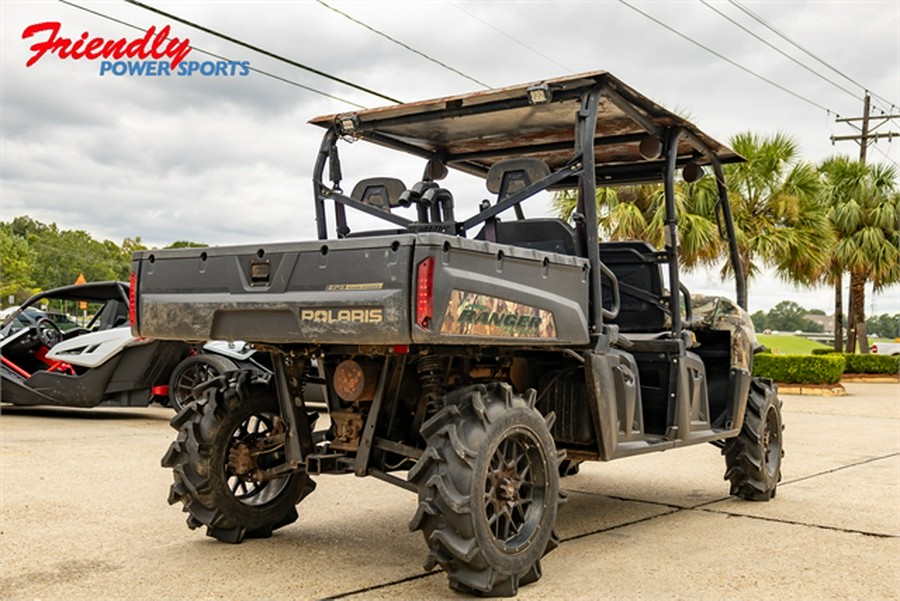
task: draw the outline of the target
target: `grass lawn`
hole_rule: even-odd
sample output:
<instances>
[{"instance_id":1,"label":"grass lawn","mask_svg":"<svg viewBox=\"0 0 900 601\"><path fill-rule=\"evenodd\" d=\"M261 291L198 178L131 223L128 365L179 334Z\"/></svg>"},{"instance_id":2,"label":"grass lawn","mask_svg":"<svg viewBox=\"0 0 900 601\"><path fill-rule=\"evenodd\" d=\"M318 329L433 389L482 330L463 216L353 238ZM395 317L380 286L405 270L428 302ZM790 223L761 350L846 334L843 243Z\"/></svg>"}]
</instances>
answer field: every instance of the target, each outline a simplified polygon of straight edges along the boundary
<instances>
[{"instance_id":1,"label":"grass lawn","mask_svg":"<svg viewBox=\"0 0 900 601\"><path fill-rule=\"evenodd\" d=\"M764 345L769 352L780 354L811 354L812 350L816 348L829 348L827 345L801 337L792 335L771 335L757 334L757 338L760 344Z\"/></svg>"}]
</instances>

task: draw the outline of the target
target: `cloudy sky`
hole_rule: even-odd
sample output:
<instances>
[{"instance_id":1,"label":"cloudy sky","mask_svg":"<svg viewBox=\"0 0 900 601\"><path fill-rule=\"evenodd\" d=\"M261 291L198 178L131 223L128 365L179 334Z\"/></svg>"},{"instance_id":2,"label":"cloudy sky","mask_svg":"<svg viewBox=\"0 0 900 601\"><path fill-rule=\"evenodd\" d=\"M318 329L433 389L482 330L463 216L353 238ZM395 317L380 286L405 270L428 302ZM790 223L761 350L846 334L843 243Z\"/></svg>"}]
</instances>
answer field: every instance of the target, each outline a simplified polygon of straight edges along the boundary
<instances>
[{"instance_id":1,"label":"cloudy sky","mask_svg":"<svg viewBox=\"0 0 900 601\"><path fill-rule=\"evenodd\" d=\"M309 177L322 131L305 122L318 115L387 104L382 99L292 66L123 1L23 2L0 0L2 116L0 220L24 215L120 243L126 237L139 237L150 246L186 239L215 245L313 238L315 234ZM785 131L799 142L803 158L816 163L833 154L859 155L855 142L831 142L830 137L856 133L836 118L861 116L863 88L874 92L873 115L900 113L900 57L900 4L897 0L721 1L464 1L460 0L241 2L147 0L153 7L389 96L410 101L520 83L589 70L607 70L662 105L683 114L720 141L747 129L765 135ZM67 59L48 53L27 68L32 43L47 40L47 32L22 40L26 27L47 21L60 23L61 38L135 39L144 35L135 28L172 26L171 35L191 42L187 61L216 61L205 50L274 75L161 77L101 75L101 60ZM750 310L769 308L786 297L826 311L833 304L830 290L799 290L762 278L750 284ZM408 182L417 181L422 165L354 147L356 164L368 169L357 178L344 169L349 182L370 175L395 175ZM869 149L869 161L900 163L900 139L882 141ZM897 287L870 299L868 312L900 312ZM696 291L712 291L720 285L716 277L697 272L687 279ZM334 8L434 59L423 58L341 15ZM473 207L487 192L463 187ZM828 65L824 65L775 34L773 28ZM753 36L757 36L808 66L802 67ZM882 126L880 131L900 131L900 120Z\"/></svg>"}]
</instances>

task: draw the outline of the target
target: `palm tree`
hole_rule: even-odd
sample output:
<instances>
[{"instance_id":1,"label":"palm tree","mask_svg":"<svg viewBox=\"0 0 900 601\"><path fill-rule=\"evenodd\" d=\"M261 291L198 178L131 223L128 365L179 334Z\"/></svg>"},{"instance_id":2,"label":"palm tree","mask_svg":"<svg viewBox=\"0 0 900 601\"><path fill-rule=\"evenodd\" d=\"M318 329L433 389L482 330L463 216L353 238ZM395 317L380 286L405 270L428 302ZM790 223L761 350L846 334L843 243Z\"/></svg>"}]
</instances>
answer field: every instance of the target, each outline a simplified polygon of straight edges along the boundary
<instances>
[{"instance_id":1,"label":"palm tree","mask_svg":"<svg viewBox=\"0 0 900 601\"><path fill-rule=\"evenodd\" d=\"M865 284L871 281L877 290L900 280L900 196L897 192L897 171L893 166L869 165L844 157L835 157L822 163L820 168L825 184L823 197L829 206L829 216L837 241L827 278L835 286L836 322L842 309L841 294L842 275L846 271L850 273L850 292L848 318L847 352L855 352L858 340L860 352L868 353L868 343L864 327L865 319ZM836 323L836 336L840 323Z\"/></svg>"},{"instance_id":2,"label":"palm tree","mask_svg":"<svg viewBox=\"0 0 900 601\"><path fill-rule=\"evenodd\" d=\"M826 211L818 195L820 183L817 171L811 164L800 161L797 143L781 132L767 138L750 133L741 133L731 139L732 148L746 158L746 162L725 166L734 220L741 268L747 281L760 270L760 263L773 266L778 277L793 283L810 284L817 282L828 263L832 239Z\"/></svg>"},{"instance_id":3,"label":"palm tree","mask_svg":"<svg viewBox=\"0 0 900 601\"><path fill-rule=\"evenodd\" d=\"M825 209L817 195L819 188L818 174L812 165L799 161L796 143L784 134L763 138L751 133L743 133L731 138L731 146L748 160L744 163L725 166L741 268L746 282L760 271L760 263L772 265L781 278L795 283L812 284L820 278L830 253L832 238ZM676 206L680 227L679 261L688 269L700 265L713 265L727 255L727 248L719 238L715 218L715 207L718 195L714 178L706 176L694 184L678 182L676 186ZM611 239L645 239L659 247L663 245L664 229L664 207L661 185L598 190L597 198L600 229ZM554 196L554 207L561 218L568 218L574 209L576 197L572 192ZM723 280L731 270L729 262L721 270Z\"/></svg>"},{"instance_id":4,"label":"palm tree","mask_svg":"<svg viewBox=\"0 0 900 601\"><path fill-rule=\"evenodd\" d=\"M664 247L664 227L665 215L664 192L661 184L627 186L616 188L598 188L596 197L598 208L598 227L602 237L608 240L646 240L658 248ZM679 262L688 269L701 265L712 265L720 258L723 247L718 235L714 214L716 199L715 182L710 178L705 178L695 183L677 182L676 187L676 212L680 223L679 236ZM552 206L561 219L570 220L577 202L577 193L569 190L554 194Z\"/></svg>"}]
</instances>

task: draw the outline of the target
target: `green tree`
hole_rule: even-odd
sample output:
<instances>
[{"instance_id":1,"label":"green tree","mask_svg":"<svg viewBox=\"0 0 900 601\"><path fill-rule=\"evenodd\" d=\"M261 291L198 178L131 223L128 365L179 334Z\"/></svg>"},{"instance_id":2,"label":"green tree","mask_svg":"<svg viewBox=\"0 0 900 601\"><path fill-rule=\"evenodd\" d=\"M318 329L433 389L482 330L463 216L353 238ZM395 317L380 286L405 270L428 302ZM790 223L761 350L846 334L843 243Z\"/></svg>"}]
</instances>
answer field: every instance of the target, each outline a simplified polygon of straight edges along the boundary
<instances>
[{"instance_id":1,"label":"green tree","mask_svg":"<svg viewBox=\"0 0 900 601\"><path fill-rule=\"evenodd\" d=\"M598 188L596 198L598 213L598 227L602 238L609 240L645 240L659 248L664 247L665 204L663 187L659 185L641 185L616 188ZM675 197L676 211L680 226L679 263L689 270L701 265L713 265L719 258L723 248L714 219L714 209L717 198L714 179L705 178L692 184L681 181L676 183ZM577 192L565 191L554 195L553 200L554 211L563 219L570 220L577 203Z\"/></svg>"},{"instance_id":2,"label":"green tree","mask_svg":"<svg viewBox=\"0 0 900 601\"><path fill-rule=\"evenodd\" d=\"M767 313L767 325L769 329L788 332L806 329L808 321L805 316L807 312L804 308L794 301L781 301Z\"/></svg>"},{"instance_id":3,"label":"green tree","mask_svg":"<svg viewBox=\"0 0 900 601\"><path fill-rule=\"evenodd\" d=\"M724 166L734 220L740 264L747 286L764 264L774 267L778 275L788 281L800 284L815 283L827 265L832 239L825 209L818 194L820 184L816 168L799 160L796 142L781 133L766 139L749 132L732 137L731 144L748 161ZM718 193L714 177L705 177L695 183L677 182L676 187L676 210L679 223L679 261L687 268L717 263L727 256L727 248L718 235L715 212ZM644 239L661 248L664 237L664 206L662 186L635 186L617 189L599 189L597 195L599 228L610 239ZM554 195L554 209L563 219L569 218L576 204L576 193L568 192ZM726 262L721 272L724 279L730 271L730 262Z\"/></svg>"},{"instance_id":4,"label":"green tree","mask_svg":"<svg viewBox=\"0 0 900 601\"><path fill-rule=\"evenodd\" d=\"M207 244L184 240L178 240L164 247L166 249L193 248L200 248L207 247Z\"/></svg>"},{"instance_id":5,"label":"green tree","mask_svg":"<svg viewBox=\"0 0 900 601\"><path fill-rule=\"evenodd\" d=\"M823 162L819 170L825 182L823 197L829 206L829 219L837 240L826 277L828 282L835 286L836 315L840 315L842 307L841 286L844 272L850 272L850 286L848 318L847 352L855 352L858 344L861 353L867 353L869 346L865 329L865 284L871 281L877 291L900 280L900 196L897 192L897 172L894 167L877 164L869 165L844 157L834 157Z\"/></svg>"},{"instance_id":6,"label":"green tree","mask_svg":"<svg viewBox=\"0 0 900 601\"><path fill-rule=\"evenodd\" d=\"M783 280L800 284L813 284L820 278L828 263L832 240L826 210L819 196L820 182L817 171L811 164L800 161L796 142L782 133L769 137L762 137L749 132L736 135L730 140L732 148L745 158L746 162L727 165L725 169L734 220L741 268L749 285L750 279L760 271L761 264L771 265Z\"/></svg>"},{"instance_id":7,"label":"green tree","mask_svg":"<svg viewBox=\"0 0 900 601\"><path fill-rule=\"evenodd\" d=\"M768 329L768 324L767 315L763 310L758 310L751 315L751 318L754 325L754 329L758 332L762 332Z\"/></svg>"},{"instance_id":8,"label":"green tree","mask_svg":"<svg viewBox=\"0 0 900 601\"><path fill-rule=\"evenodd\" d=\"M870 317L866 320L867 332L877 336L890 339L900 337L900 314L888 315L890 314L882 314Z\"/></svg>"},{"instance_id":9,"label":"green tree","mask_svg":"<svg viewBox=\"0 0 900 601\"><path fill-rule=\"evenodd\" d=\"M79 275L83 274L88 281L127 280L130 272L130 252L124 252L123 248L109 240L99 241L83 230L61 230L55 223L45 224L26 216L20 216L3 225L2 263L10 270L18 269L18 273L28 272L30 278L20 288L44 290L74 283ZM3 282L4 287L17 280L13 277L4 273ZM27 264L27 270L19 265L16 259Z\"/></svg>"},{"instance_id":10,"label":"green tree","mask_svg":"<svg viewBox=\"0 0 900 601\"><path fill-rule=\"evenodd\" d=\"M33 275L33 269L35 258L35 253L30 247L24 238L15 235L11 224L1 223L0 228L0 304L6 306L11 295L14 299L13 304L19 304L36 291L36 287Z\"/></svg>"}]
</instances>

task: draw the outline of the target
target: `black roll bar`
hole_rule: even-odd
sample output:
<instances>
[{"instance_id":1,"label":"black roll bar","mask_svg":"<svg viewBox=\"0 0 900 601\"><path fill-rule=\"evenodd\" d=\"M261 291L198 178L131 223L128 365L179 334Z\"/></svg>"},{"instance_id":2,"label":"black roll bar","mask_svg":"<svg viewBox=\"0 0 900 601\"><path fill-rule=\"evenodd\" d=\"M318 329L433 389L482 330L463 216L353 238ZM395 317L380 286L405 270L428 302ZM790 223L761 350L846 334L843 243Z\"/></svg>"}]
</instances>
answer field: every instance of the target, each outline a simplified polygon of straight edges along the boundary
<instances>
[{"instance_id":1,"label":"black roll bar","mask_svg":"<svg viewBox=\"0 0 900 601\"><path fill-rule=\"evenodd\" d=\"M593 141L600 99L608 87L604 83L594 86L582 96L581 107L577 115L575 137L576 157L580 156L582 167L579 183L578 209L584 216L584 223L579 225L584 227L585 250L591 267L590 280L590 324L591 334L598 343L603 332L603 314L600 269L599 237L597 225L598 217L596 198L596 173Z\"/></svg>"},{"instance_id":2,"label":"black roll bar","mask_svg":"<svg viewBox=\"0 0 900 601\"><path fill-rule=\"evenodd\" d=\"M665 149L666 165L664 183L665 215L664 238L666 255L668 260L670 313L672 318L672 330L676 337L680 335L682 327L680 304L681 285L678 264L678 221L675 200L674 177L676 167L678 151L678 143L682 133L682 128L677 127L668 131L665 142Z\"/></svg>"}]
</instances>

